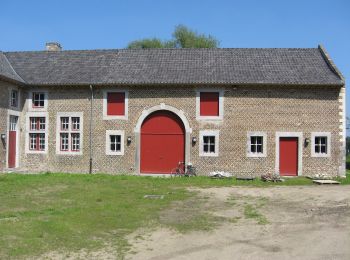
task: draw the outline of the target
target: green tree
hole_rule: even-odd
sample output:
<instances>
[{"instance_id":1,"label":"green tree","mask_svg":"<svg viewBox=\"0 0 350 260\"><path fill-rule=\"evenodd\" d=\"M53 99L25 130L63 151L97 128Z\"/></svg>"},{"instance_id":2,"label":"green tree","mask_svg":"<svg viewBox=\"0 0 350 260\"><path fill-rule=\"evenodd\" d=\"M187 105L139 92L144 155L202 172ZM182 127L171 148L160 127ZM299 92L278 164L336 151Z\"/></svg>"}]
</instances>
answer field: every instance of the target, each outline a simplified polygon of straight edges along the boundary
<instances>
[{"instance_id":1,"label":"green tree","mask_svg":"<svg viewBox=\"0 0 350 260\"><path fill-rule=\"evenodd\" d=\"M147 38L130 42L126 48L133 49L156 48L217 48L219 45L219 41L211 35L200 34L182 25L177 25L172 35L172 39L163 41L157 38Z\"/></svg>"}]
</instances>

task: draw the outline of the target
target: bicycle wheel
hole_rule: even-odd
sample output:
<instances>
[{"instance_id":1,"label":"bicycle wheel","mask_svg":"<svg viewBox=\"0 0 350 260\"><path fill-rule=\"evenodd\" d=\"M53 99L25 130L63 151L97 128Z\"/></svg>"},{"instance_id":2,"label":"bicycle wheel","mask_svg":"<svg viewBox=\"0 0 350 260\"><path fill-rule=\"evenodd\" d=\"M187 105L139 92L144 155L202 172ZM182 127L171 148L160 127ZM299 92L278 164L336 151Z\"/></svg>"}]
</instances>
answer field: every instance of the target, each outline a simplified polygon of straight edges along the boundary
<instances>
[{"instance_id":1,"label":"bicycle wheel","mask_svg":"<svg viewBox=\"0 0 350 260\"><path fill-rule=\"evenodd\" d=\"M173 168L171 171L171 177L175 177L179 176L178 169L179 168Z\"/></svg>"},{"instance_id":2,"label":"bicycle wheel","mask_svg":"<svg viewBox=\"0 0 350 260\"><path fill-rule=\"evenodd\" d=\"M197 176L195 167L191 166L192 167L188 167L187 170L186 176L190 177Z\"/></svg>"},{"instance_id":3,"label":"bicycle wheel","mask_svg":"<svg viewBox=\"0 0 350 260\"><path fill-rule=\"evenodd\" d=\"M177 167L178 168L174 168L171 172L171 177L179 177L184 176L185 173L184 172L182 169Z\"/></svg>"}]
</instances>

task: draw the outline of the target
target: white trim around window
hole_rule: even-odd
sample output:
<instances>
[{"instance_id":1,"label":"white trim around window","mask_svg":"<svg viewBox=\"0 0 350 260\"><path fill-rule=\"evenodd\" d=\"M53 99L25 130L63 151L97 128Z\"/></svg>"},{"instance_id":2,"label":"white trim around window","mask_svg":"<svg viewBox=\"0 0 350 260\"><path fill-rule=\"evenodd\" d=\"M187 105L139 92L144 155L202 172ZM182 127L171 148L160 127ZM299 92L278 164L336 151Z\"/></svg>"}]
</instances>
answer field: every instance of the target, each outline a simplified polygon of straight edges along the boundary
<instances>
[{"instance_id":1,"label":"white trim around window","mask_svg":"<svg viewBox=\"0 0 350 260\"><path fill-rule=\"evenodd\" d=\"M329 132L312 132L311 135L311 157L330 157L331 155L331 133ZM326 153L322 153L321 151L318 153L317 153L315 148L316 144L315 139L318 137L326 137L327 140L325 145L326 147Z\"/></svg>"},{"instance_id":2,"label":"white trim around window","mask_svg":"<svg viewBox=\"0 0 350 260\"><path fill-rule=\"evenodd\" d=\"M266 157L267 155L267 136L266 132L247 132L247 157L253 157L251 158L262 157ZM262 145L262 152L257 152L257 150L256 148L256 152L252 152L251 145L251 137L262 137L262 142L261 147Z\"/></svg>"},{"instance_id":3,"label":"white trim around window","mask_svg":"<svg viewBox=\"0 0 350 260\"><path fill-rule=\"evenodd\" d=\"M15 87L11 87L9 90L9 108L15 110L19 110L21 106L21 93L19 88ZM13 91L16 91L17 93L17 101L16 99L17 105L15 106L13 106L13 101L12 103L13 97Z\"/></svg>"},{"instance_id":4,"label":"white trim around window","mask_svg":"<svg viewBox=\"0 0 350 260\"><path fill-rule=\"evenodd\" d=\"M124 155L124 139L125 133L124 135L124 130L106 130L106 155ZM112 146L111 140L111 136L120 136L120 140L114 140L115 143L113 144L116 146L119 144L120 144L120 149L118 149L115 146L115 151L111 150L111 144Z\"/></svg>"},{"instance_id":5,"label":"white trim around window","mask_svg":"<svg viewBox=\"0 0 350 260\"><path fill-rule=\"evenodd\" d=\"M217 88L199 88L201 89L196 89L196 120L211 121L223 120L224 112L224 89ZM215 92L219 93L219 116L201 116L200 113L200 93L203 92Z\"/></svg>"},{"instance_id":6,"label":"white trim around window","mask_svg":"<svg viewBox=\"0 0 350 260\"><path fill-rule=\"evenodd\" d=\"M112 88L114 89L107 89L103 90L103 120L117 120L115 119L124 120L128 120L128 94L129 96L128 90L122 89L118 89ZM111 115L107 115L107 94L110 93L124 93L125 95L125 111L124 115L116 116Z\"/></svg>"},{"instance_id":7,"label":"white trim around window","mask_svg":"<svg viewBox=\"0 0 350 260\"><path fill-rule=\"evenodd\" d=\"M219 130L201 130L199 133L199 156L208 157L218 157L219 155ZM209 137L209 142L210 143L205 143L204 137ZM210 137L214 137L214 141L213 143L211 139ZM211 151L211 147L214 147L214 151ZM204 147L205 145L206 147L206 148Z\"/></svg>"},{"instance_id":8,"label":"white trim around window","mask_svg":"<svg viewBox=\"0 0 350 260\"><path fill-rule=\"evenodd\" d=\"M48 113L46 112L27 112L26 117L26 125L25 130L26 128L25 137L25 153L30 154L47 154L48 150L48 140L49 130L48 132L49 126L49 120ZM45 148L42 150L31 150L29 146L30 140L30 134L45 134ZM30 123L30 118L33 118L31 117L38 118L45 118L45 130L31 130L30 127L31 121Z\"/></svg>"},{"instance_id":9,"label":"white trim around window","mask_svg":"<svg viewBox=\"0 0 350 260\"><path fill-rule=\"evenodd\" d=\"M83 112L58 112L56 118L56 154L59 155L70 155L68 156L82 155L83 153L83 128L84 124L83 119ZM68 146L67 150L62 150L61 147L61 134L65 134L68 135ZM72 136L77 135L78 135L78 142L79 150L75 151L72 149L73 145L73 140ZM61 118L69 118L68 123L68 128L65 127L63 130L61 127ZM72 118L79 118L79 129L77 130L73 129L73 124L74 126L78 123L74 122Z\"/></svg>"},{"instance_id":10,"label":"white trim around window","mask_svg":"<svg viewBox=\"0 0 350 260\"><path fill-rule=\"evenodd\" d=\"M47 90L37 89L33 89L29 91L27 100L28 106L28 111L33 111L31 112L37 111L41 111L39 112L46 111L47 111L48 103L48 92ZM33 103L32 101L34 92L35 93L43 93L44 95L44 106L42 107L33 107Z\"/></svg>"}]
</instances>

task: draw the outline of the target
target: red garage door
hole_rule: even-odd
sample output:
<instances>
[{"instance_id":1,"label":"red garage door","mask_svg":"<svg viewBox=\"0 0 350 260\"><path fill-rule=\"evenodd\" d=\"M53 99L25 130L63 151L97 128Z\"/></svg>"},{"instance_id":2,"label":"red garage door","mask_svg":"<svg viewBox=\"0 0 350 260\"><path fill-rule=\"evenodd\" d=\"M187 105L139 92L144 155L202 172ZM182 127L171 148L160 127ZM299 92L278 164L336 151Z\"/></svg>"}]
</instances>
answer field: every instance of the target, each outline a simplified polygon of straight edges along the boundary
<instances>
[{"instance_id":1,"label":"red garage door","mask_svg":"<svg viewBox=\"0 0 350 260\"><path fill-rule=\"evenodd\" d=\"M298 170L298 138L294 137L282 137L281 136L279 145L281 146L279 147L280 153L280 162L279 160L280 174L282 176L297 176Z\"/></svg>"},{"instance_id":2,"label":"red garage door","mask_svg":"<svg viewBox=\"0 0 350 260\"><path fill-rule=\"evenodd\" d=\"M177 167L179 161L184 161L185 147L185 133L183 123L179 117L171 112L165 111L159 111L153 113L146 118L143 123L141 129L141 148L140 169L141 173L170 173L173 168Z\"/></svg>"}]
</instances>

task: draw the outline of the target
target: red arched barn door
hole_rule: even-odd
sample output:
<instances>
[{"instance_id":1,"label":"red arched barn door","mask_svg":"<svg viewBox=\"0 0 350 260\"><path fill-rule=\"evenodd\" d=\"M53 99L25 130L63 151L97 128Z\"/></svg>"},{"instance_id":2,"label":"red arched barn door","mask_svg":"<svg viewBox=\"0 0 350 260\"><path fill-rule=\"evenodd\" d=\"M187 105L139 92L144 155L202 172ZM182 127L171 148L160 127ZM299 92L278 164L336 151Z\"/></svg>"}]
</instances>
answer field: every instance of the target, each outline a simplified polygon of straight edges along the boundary
<instances>
[{"instance_id":1,"label":"red arched barn door","mask_svg":"<svg viewBox=\"0 0 350 260\"><path fill-rule=\"evenodd\" d=\"M171 170L177 167L179 161L184 161L185 157L185 133L184 126L180 118L172 112L161 110L163 111L158 111L151 114L145 119L141 127L141 137L140 173L171 173Z\"/></svg>"}]
</instances>

